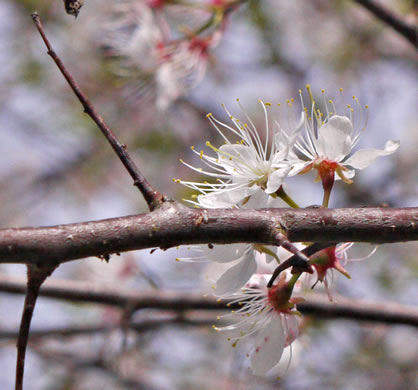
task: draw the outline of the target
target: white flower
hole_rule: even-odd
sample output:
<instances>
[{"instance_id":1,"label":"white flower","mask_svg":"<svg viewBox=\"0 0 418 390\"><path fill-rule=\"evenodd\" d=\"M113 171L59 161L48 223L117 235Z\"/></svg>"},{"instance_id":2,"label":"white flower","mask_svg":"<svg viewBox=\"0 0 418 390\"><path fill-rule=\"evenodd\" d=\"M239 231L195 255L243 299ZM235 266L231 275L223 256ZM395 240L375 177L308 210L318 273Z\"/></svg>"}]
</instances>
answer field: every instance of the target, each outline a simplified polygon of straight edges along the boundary
<instances>
[{"instance_id":1,"label":"white flower","mask_svg":"<svg viewBox=\"0 0 418 390\"><path fill-rule=\"evenodd\" d=\"M301 299L291 298L296 277L286 282L286 274L283 273L279 283L269 289L265 288L269 275L255 275L243 290L233 295L232 300L228 305L238 304L241 308L231 313L242 318L237 323L223 327L213 327L218 331L230 331L234 334L229 339L233 341L232 346L236 346L238 341L253 334L257 334L253 348L249 352L252 370L257 375L264 375L279 362L285 347L290 345L299 335L300 313L296 311L295 304Z\"/></svg>"},{"instance_id":2,"label":"white flower","mask_svg":"<svg viewBox=\"0 0 418 390\"><path fill-rule=\"evenodd\" d=\"M113 8L115 16L113 21L107 25L108 32L104 42L109 54L120 59L119 68L114 67L118 75L139 81L139 86L131 82L130 89L132 94L155 98L157 108L162 111L166 110L173 102L202 80L206 71L210 50L219 44L222 34L222 29L218 28L205 36L196 35L190 30L180 31L183 37L178 39L178 33L175 29L176 21L171 20L158 10L164 3L156 1L148 2L124 0Z\"/></svg>"},{"instance_id":3,"label":"white flower","mask_svg":"<svg viewBox=\"0 0 418 390\"><path fill-rule=\"evenodd\" d=\"M114 20L107 25L108 36L104 43L109 46L111 54L121 58L123 67L118 73L123 76L128 75L129 67L141 72L154 72L160 61L160 50L166 37L156 20L152 11L145 3L136 1L123 1L119 4L115 5L113 9L115 14Z\"/></svg>"},{"instance_id":4,"label":"white flower","mask_svg":"<svg viewBox=\"0 0 418 390\"><path fill-rule=\"evenodd\" d=\"M367 256L360 258L349 258L347 252L355 243L350 242L342 243L335 246L324 249L311 256L310 261L316 272L317 276L317 280L313 286L313 287L319 282L323 283L327 294L330 301L333 301L330 289L330 284L329 280L330 276L333 281L333 271L335 270L342 274L351 280L350 274L345 270L344 265L350 261L361 261L366 259L373 255L377 249L377 245ZM308 274L306 281L308 281L310 277Z\"/></svg>"},{"instance_id":5,"label":"white flower","mask_svg":"<svg viewBox=\"0 0 418 390\"><path fill-rule=\"evenodd\" d=\"M203 255L209 260L218 263L233 263L216 281L213 287L215 296L223 296L231 294L243 287L251 277L257 270L257 263L256 258L258 254L262 253L265 257L267 264L274 259L278 260L276 253L277 247L254 244L229 244L225 245L202 246L201 250ZM197 201L192 203L200 207L212 208L229 207L237 207L250 209L280 207L284 207L284 203L279 199L274 199L263 191L259 189L248 201L241 205L237 204L233 205L225 201L222 192L220 202L217 201L218 193L212 193L208 195L201 195L197 197Z\"/></svg>"},{"instance_id":6,"label":"white flower","mask_svg":"<svg viewBox=\"0 0 418 390\"><path fill-rule=\"evenodd\" d=\"M361 133L364 129L366 122L363 118L362 109L357 98L353 95L353 100L357 106L359 126L353 126L355 109L348 104L348 116L339 115L332 100L327 101L323 100L325 114L319 110L313 98L309 84L307 88L311 101L310 112L305 106L304 115L305 134L296 143L293 150L289 153L289 159L292 164L292 170L290 175L307 172L313 168L318 170L318 174L322 181L327 180L341 179L350 183L355 173L354 169L363 169L370 165L377 157L393 154L399 148L399 141L390 140L386 142L384 149L362 149L351 155L353 149L359 141ZM303 106L302 92L299 91L301 98ZM299 158L297 152L304 157Z\"/></svg>"},{"instance_id":7,"label":"white flower","mask_svg":"<svg viewBox=\"0 0 418 390\"><path fill-rule=\"evenodd\" d=\"M243 122L239 119L231 115L225 107L225 110L233 124L234 128L218 120L211 114L206 115L226 143L218 148L213 146L210 142L206 142L206 146L216 153L215 156L206 155L203 150L199 151L192 149L209 168L208 170L197 168L181 160L186 166L216 180L216 183L199 183L175 180L204 194L216 193L220 196L224 195L231 204L235 204L252 195L261 188L268 194L272 194L277 191L292 168L286 160L290 149L294 145L298 133L297 128L292 137L287 137L277 120L273 126L270 125L267 111L270 104L259 101L264 111L265 125L265 141L261 139L259 132L247 114L245 114L247 122ZM225 131L236 138L236 142L232 141L225 135Z\"/></svg>"}]
</instances>

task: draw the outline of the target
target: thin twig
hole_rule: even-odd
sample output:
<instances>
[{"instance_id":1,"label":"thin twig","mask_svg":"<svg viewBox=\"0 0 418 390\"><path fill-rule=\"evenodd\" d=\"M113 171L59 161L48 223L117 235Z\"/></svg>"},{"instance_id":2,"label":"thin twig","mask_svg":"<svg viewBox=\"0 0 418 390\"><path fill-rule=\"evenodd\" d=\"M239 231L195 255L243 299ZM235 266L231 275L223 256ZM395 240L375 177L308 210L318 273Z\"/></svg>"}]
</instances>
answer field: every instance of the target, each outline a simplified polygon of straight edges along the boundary
<instances>
[{"instance_id":1,"label":"thin twig","mask_svg":"<svg viewBox=\"0 0 418 390\"><path fill-rule=\"evenodd\" d=\"M206 312L209 315L201 315L197 316L192 313L190 315L180 312L180 314L165 315L164 317L149 318L146 320L127 323L125 328L138 333L142 333L148 331L154 331L162 327L177 325L191 327L209 326L213 325L216 319L212 313ZM32 341L45 337L49 339L53 337L61 338L78 336L82 335L87 336L92 334L107 333L117 330L121 330L120 324L110 324L96 323L98 324L80 325L72 325L64 327L49 327L37 329L31 329L30 336ZM5 330L0 328L0 340L17 339L19 333L13 330Z\"/></svg>"},{"instance_id":2,"label":"thin twig","mask_svg":"<svg viewBox=\"0 0 418 390\"><path fill-rule=\"evenodd\" d=\"M306 263L303 259L302 263L300 257L296 254L280 264L274 271L267 285L268 288L272 287L274 282L281 272L289 268L293 267L296 272L305 272L312 273L313 271L307 262ZM336 243L314 243L301 251L307 258L312 255L321 250L336 245Z\"/></svg>"},{"instance_id":3,"label":"thin twig","mask_svg":"<svg viewBox=\"0 0 418 390\"><path fill-rule=\"evenodd\" d=\"M17 343L17 352L16 375L15 390L23 390L23 382L26 352L29 336L30 327L33 314L40 288L42 284L53 271L55 267L40 268L34 265L27 265L27 273L26 294Z\"/></svg>"},{"instance_id":4,"label":"thin twig","mask_svg":"<svg viewBox=\"0 0 418 390\"><path fill-rule=\"evenodd\" d=\"M380 20L385 23L396 31L405 38L416 48L418 48L418 38L417 29L415 25L411 25L404 21L398 16L380 4L372 0L353 0L361 5L369 11L376 17Z\"/></svg>"},{"instance_id":5,"label":"thin twig","mask_svg":"<svg viewBox=\"0 0 418 390\"><path fill-rule=\"evenodd\" d=\"M114 134L102 118L97 112L92 104L81 90L77 83L53 49L47 37L40 20L39 16L36 12L32 14L33 20L47 48L47 52L52 58L84 108L85 113L89 115L97 125L104 135L120 159L134 181L134 185L140 190L151 211L160 206L166 200L162 194L155 190L139 170L127 151L126 145L120 143Z\"/></svg>"},{"instance_id":6,"label":"thin twig","mask_svg":"<svg viewBox=\"0 0 418 390\"><path fill-rule=\"evenodd\" d=\"M309 263L309 258L292 243L288 240L288 239L284 234L279 232L280 233L277 233L275 237L280 246L295 255L291 257L299 260L299 264L302 266L303 265L307 266L308 261Z\"/></svg>"},{"instance_id":7,"label":"thin twig","mask_svg":"<svg viewBox=\"0 0 418 390\"><path fill-rule=\"evenodd\" d=\"M137 310L144 309L156 309L174 312L179 312L198 310L210 310L214 311L232 309L227 300L220 301L214 297L207 296L203 297L201 293L187 293L175 291L160 291L152 290L139 292L138 290L117 287L113 284L95 284L85 282L64 280L49 280L41 287L39 295L51 298L74 302L85 302L107 305L123 309L129 304ZM312 293L307 296L305 301L298 304L298 308L302 313L321 318L347 319L395 324L403 324L418 327L418 307L385 302L375 302L364 300L351 299L335 296L335 302L331 303L327 298L321 294ZM25 290L25 282L23 278L0 275L0 291L17 294L22 294Z\"/></svg>"}]
</instances>

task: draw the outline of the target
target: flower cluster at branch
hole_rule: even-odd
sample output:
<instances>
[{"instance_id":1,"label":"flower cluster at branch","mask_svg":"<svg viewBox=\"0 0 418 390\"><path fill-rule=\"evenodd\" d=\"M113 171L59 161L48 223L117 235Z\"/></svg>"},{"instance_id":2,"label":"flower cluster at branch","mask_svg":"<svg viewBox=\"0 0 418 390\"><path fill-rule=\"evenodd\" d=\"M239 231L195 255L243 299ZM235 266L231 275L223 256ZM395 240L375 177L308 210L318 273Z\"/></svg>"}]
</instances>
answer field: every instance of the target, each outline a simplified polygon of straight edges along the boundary
<instances>
[{"instance_id":1,"label":"flower cluster at branch","mask_svg":"<svg viewBox=\"0 0 418 390\"><path fill-rule=\"evenodd\" d=\"M104 43L107 55L120 60L115 68L115 73L122 77L138 81L130 84L131 92L135 97L154 98L158 109L165 110L175 101L203 79L210 57L211 50L218 45L222 37L229 11L237 6L240 2L228 0L194 4L175 0L121 0L115 3L113 10L112 21L106 24L106 37Z\"/></svg>"},{"instance_id":2,"label":"flower cluster at branch","mask_svg":"<svg viewBox=\"0 0 418 390\"><path fill-rule=\"evenodd\" d=\"M337 111L336 105L332 99L325 100L325 92L321 91L322 103L316 104L310 85L306 85L310 103L309 107L305 106L302 91L298 91L302 107L293 124L271 117L273 108L270 103L260 102L263 114L262 129L253 121L238 102L242 112L241 120L224 107L231 123L224 123L209 113L207 117L223 141L223 146L214 146L210 141L206 142L207 152L192 147L192 153L199 158L205 168L197 167L182 160L183 164L208 179L200 183L173 179L196 192L188 202L199 208L253 208L299 207L288 194L287 182L293 176L315 170L324 192L322 207L327 207L335 180L341 179L346 183L352 183L355 169L367 168L377 157L392 154L399 148L399 141L387 141L383 150L373 149L363 149L352 153L367 125L367 106L362 108L358 99L353 95L351 104L346 105L346 112ZM304 245L295 246L286 240L285 233L278 228L278 246L265 246L257 244L214 245L202 246L200 259L220 264L232 264L213 283L214 294L221 298L232 299L231 303L241 306L234 313L242 318L238 323L215 330L227 330L235 334L230 337L234 346L241 339L258 332L255 344L249 354L253 371L257 374L264 374L279 362L283 349L294 341L299 333L300 318L295 305L301 300L292 296L296 287L308 283L312 288L319 282L323 283L330 298L329 281L334 269L349 278L349 273L342 267L348 260L347 251L353 243L333 244L312 254L309 259L300 251L311 249ZM293 253L293 257L283 261L280 245ZM289 109L295 106L294 99L289 99L286 105ZM313 282L310 274L317 278Z\"/></svg>"}]
</instances>

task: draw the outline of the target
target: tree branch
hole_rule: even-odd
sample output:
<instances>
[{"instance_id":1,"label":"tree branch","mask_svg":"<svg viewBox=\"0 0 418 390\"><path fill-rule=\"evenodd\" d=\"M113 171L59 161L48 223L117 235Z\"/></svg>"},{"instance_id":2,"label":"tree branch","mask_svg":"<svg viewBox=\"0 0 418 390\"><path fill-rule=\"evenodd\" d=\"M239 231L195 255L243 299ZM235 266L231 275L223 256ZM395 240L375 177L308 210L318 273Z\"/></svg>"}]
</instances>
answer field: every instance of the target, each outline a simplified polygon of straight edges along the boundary
<instances>
[{"instance_id":1,"label":"tree branch","mask_svg":"<svg viewBox=\"0 0 418 390\"><path fill-rule=\"evenodd\" d=\"M113 285L95 284L77 281L55 280L47 280L40 289L40 296L76 302L103 304L123 308L129 307L133 310L148 309L155 309L171 311L212 310L230 310L233 306L227 306L228 300L222 301L210 296L202 297L200 293L189 293L170 291L139 291L132 289L121 289ZM340 297L336 298L337 303L330 303L325 296L313 293L308 296L305 302L298 304L298 308L302 313L320 318L349 319L374 322L381 322L391 324L403 324L418 327L418 308L394 303L380 303L363 300L357 300ZM0 274L0 291L17 294L22 294L25 290L24 279Z\"/></svg>"},{"instance_id":2,"label":"tree branch","mask_svg":"<svg viewBox=\"0 0 418 390\"><path fill-rule=\"evenodd\" d=\"M26 352L29 336L30 327L34 311L40 288L44 281L51 275L55 268L54 266L48 267L42 267L40 268L31 264L27 266L27 280L25 283L25 299L17 342L17 350L16 373L15 390L23 390L23 381Z\"/></svg>"},{"instance_id":3,"label":"tree branch","mask_svg":"<svg viewBox=\"0 0 418 390\"><path fill-rule=\"evenodd\" d=\"M164 196L153 188L137 167L127 151L126 145L121 144L103 119L97 112L92 104L81 90L77 83L53 49L46 35L40 20L39 16L36 12L32 14L33 20L48 50L47 52L54 61L82 105L85 111L93 120L97 125L112 147L127 170L134 181L134 185L140 190L151 211L162 204L165 200Z\"/></svg>"},{"instance_id":4,"label":"tree branch","mask_svg":"<svg viewBox=\"0 0 418 390\"><path fill-rule=\"evenodd\" d=\"M410 42L416 48L418 48L418 39L417 30L416 26L410 25L401 19L391 11L386 8L380 4L372 0L353 0L365 8L377 18L389 26L396 31Z\"/></svg>"},{"instance_id":5,"label":"tree branch","mask_svg":"<svg viewBox=\"0 0 418 390\"><path fill-rule=\"evenodd\" d=\"M101 256L133 250L158 247L165 249L181 245L200 244L223 244L248 242L269 245L280 245L276 238L277 233L283 233L291 242L358 242L387 243L413 241L418 240L418 208L358 208L330 209L318 208L296 209L283 208L254 210L234 209L190 209L178 203L166 202L161 207L151 213L82 223L34 228L16 228L0 229L0 263L56 264L92 256Z\"/></svg>"},{"instance_id":6,"label":"tree branch","mask_svg":"<svg viewBox=\"0 0 418 390\"><path fill-rule=\"evenodd\" d=\"M129 322L126 326L127 329L132 330L138 333L142 333L148 331L153 331L162 327L177 325L195 327L208 327L212 325L216 319L209 311L208 315L185 315L184 313L169 315L162 317L161 316L141 321ZM45 337L49 338L54 337L71 337L83 335L88 335L100 333L107 333L122 328L121 323L113 324L109 324L97 323L99 324L79 325L71 325L64 327L53 327L38 329L31 329L31 340ZM17 339L19 333L13 330L0 329L0 340ZM124 324L123 330L126 329Z\"/></svg>"}]
</instances>

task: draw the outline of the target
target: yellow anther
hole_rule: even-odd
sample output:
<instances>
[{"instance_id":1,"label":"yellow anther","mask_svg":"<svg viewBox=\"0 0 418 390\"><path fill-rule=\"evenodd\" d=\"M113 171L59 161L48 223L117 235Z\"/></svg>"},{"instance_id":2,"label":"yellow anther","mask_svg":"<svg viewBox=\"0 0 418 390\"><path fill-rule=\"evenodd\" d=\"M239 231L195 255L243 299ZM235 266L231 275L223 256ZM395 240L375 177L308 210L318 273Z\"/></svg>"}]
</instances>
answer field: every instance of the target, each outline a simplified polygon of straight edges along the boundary
<instances>
[{"instance_id":1,"label":"yellow anther","mask_svg":"<svg viewBox=\"0 0 418 390\"><path fill-rule=\"evenodd\" d=\"M271 103L267 102L263 104L265 104L265 106L271 106Z\"/></svg>"},{"instance_id":2,"label":"yellow anther","mask_svg":"<svg viewBox=\"0 0 418 390\"><path fill-rule=\"evenodd\" d=\"M200 152L200 159L202 159L204 154L204 152L202 149Z\"/></svg>"},{"instance_id":3,"label":"yellow anther","mask_svg":"<svg viewBox=\"0 0 418 390\"><path fill-rule=\"evenodd\" d=\"M211 113L209 113L205 116L208 118L212 117L214 115Z\"/></svg>"},{"instance_id":4,"label":"yellow anther","mask_svg":"<svg viewBox=\"0 0 418 390\"><path fill-rule=\"evenodd\" d=\"M295 100L296 99L292 98L289 100L293 103Z\"/></svg>"},{"instance_id":5,"label":"yellow anther","mask_svg":"<svg viewBox=\"0 0 418 390\"><path fill-rule=\"evenodd\" d=\"M344 92L343 91L343 88L339 88L340 93Z\"/></svg>"},{"instance_id":6,"label":"yellow anther","mask_svg":"<svg viewBox=\"0 0 418 390\"><path fill-rule=\"evenodd\" d=\"M174 259L177 261L180 261L180 259L178 258Z\"/></svg>"},{"instance_id":7,"label":"yellow anther","mask_svg":"<svg viewBox=\"0 0 418 390\"><path fill-rule=\"evenodd\" d=\"M370 107L367 105L365 105L365 109L368 109Z\"/></svg>"},{"instance_id":8,"label":"yellow anther","mask_svg":"<svg viewBox=\"0 0 418 390\"><path fill-rule=\"evenodd\" d=\"M325 92L325 90L323 89L321 89L321 93L324 94Z\"/></svg>"}]
</instances>

